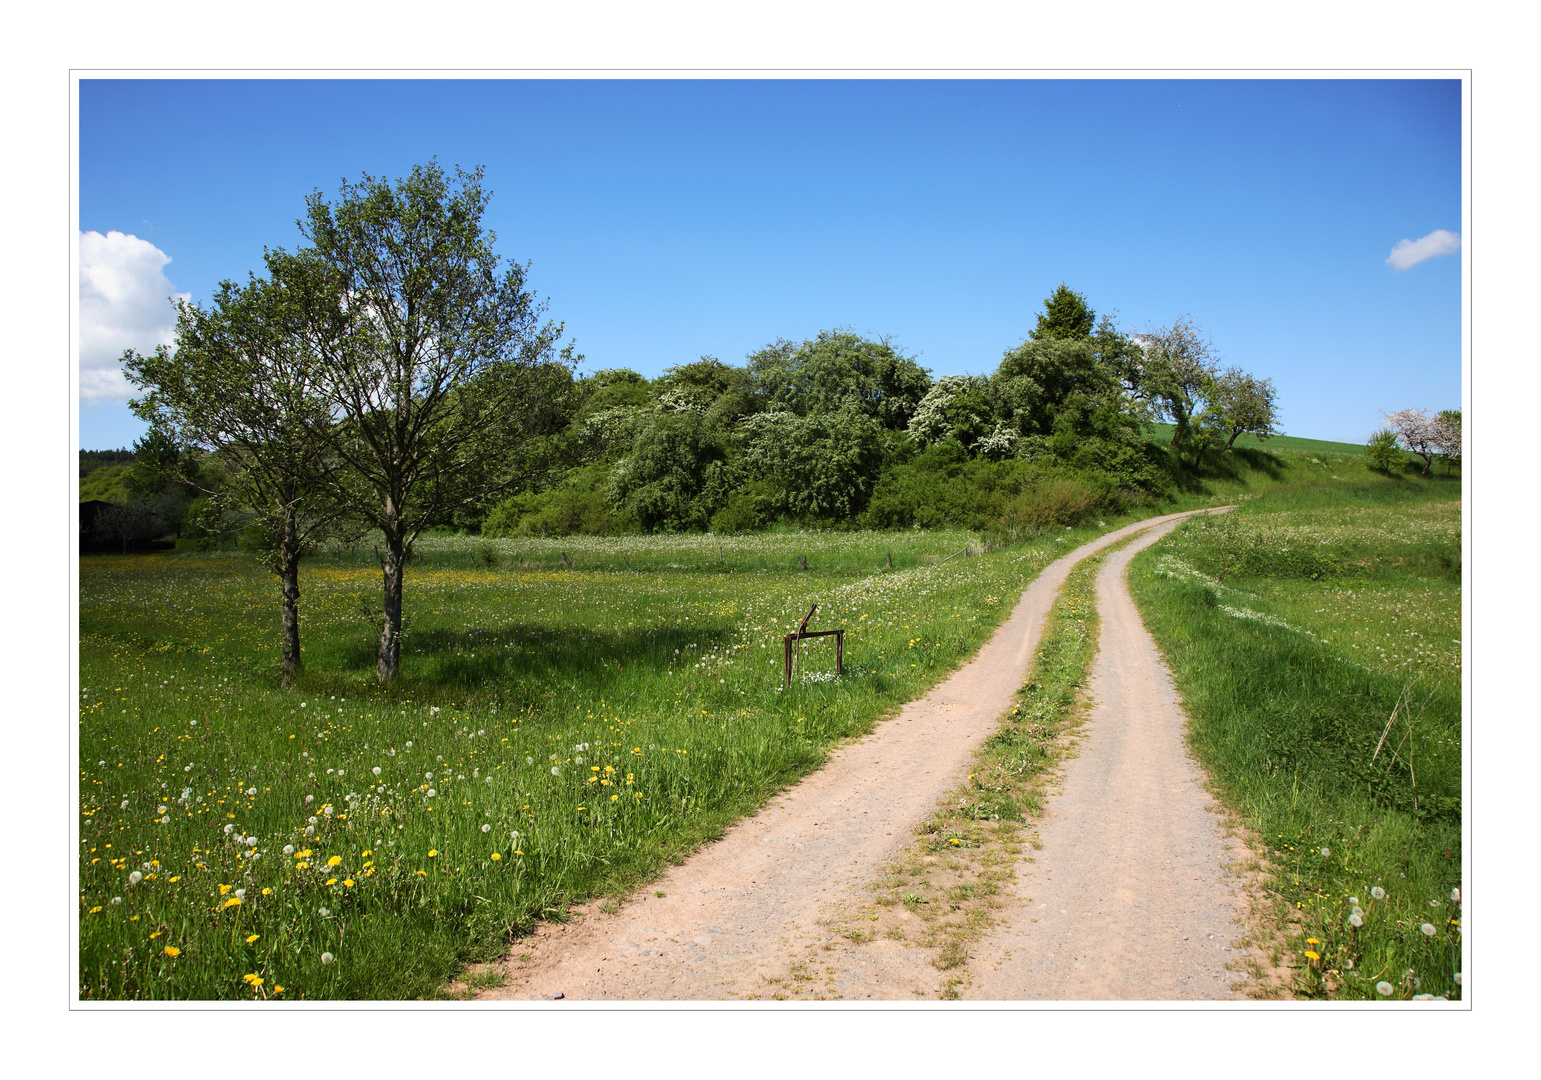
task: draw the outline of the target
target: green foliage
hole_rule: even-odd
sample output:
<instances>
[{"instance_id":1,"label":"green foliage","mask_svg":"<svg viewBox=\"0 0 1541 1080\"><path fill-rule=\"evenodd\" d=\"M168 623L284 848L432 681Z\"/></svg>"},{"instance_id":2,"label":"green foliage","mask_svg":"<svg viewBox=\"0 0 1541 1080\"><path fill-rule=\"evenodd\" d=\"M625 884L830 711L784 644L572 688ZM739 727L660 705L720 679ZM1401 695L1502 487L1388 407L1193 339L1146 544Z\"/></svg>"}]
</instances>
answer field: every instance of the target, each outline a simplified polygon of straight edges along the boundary
<instances>
[{"instance_id":1,"label":"green foliage","mask_svg":"<svg viewBox=\"0 0 1541 1080\"><path fill-rule=\"evenodd\" d=\"M847 330L821 331L816 338L797 345L782 339L747 357L752 390L768 410L790 411L799 417L834 412L853 405L887 429L905 429L932 383L928 371L896 349L890 339L869 340Z\"/></svg>"},{"instance_id":2,"label":"green foliage","mask_svg":"<svg viewBox=\"0 0 1541 1080\"><path fill-rule=\"evenodd\" d=\"M611 505L631 515L645 531L689 531L706 529L713 512L725 503L733 485L722 439L697 411L687 410L659 415L639 434L629 456L612 472L608 491Z\"/></svg>"},{"instance_id":3,"label":"green foliage","mask_svg":"<svg viewBox=\"0 0 1541 1080\"><path fill-rule=\"evenodd\" d=\"M126 502L132 495L130 487L130 476L131 464L117 464L98 467L81 479L79 487L79 502L98 500L113 503Z\"/></svg>"},{"instance_id":4,"label":"green foliage","mask_svg":"<svg viewBox=\"0 0 1541 1080\"><path fill-rule=\"evenodd\" d=\"M1375 432L1367 439L1365 447L1366 467L1373 470L1389 473L1402 471L1407 463L1407 457L1400 444L1396 433L1388 429L1382 429Z\"/></svg>"},{"instance_id":5,"label":"green foliage","mask_svg":"<svg viewBox=\"0 0 1541 1080\"><path fill-rule=\"evenodd\" d=\"M789 412L766 412L745 421L744 467L769 489L772 511L800 521L847 520L862 512L880 471L882 459L879 425L852 403L836 412L799 416Z\"/></svg>"},{"instance_id":6,"label":"green foliage","mask_svg":"<svg viewBox=\"0 0 1541 1080\"><path fill-rule=\"evenodd\" d=\"M110 466L119 466L131 464L134 459L134 450L126 449L91 451L83 449L79 450L79 475L83 479L98 469Z\"/></svg>"},{"instance_id":7,"label":"green foliage","mask_svg":"<svg viewBox=\"0 0 1541 1080\"><path fill-rule=\"evenodd\" d=\"M1056 289L1044 302L1044 311L1038 315L1035 327L1031 334L1033 341L1042 341L1051 339L1082 340L1091 337L1096 314L1089 306L1084 295L1069 289L1062 281Z\"/></svg>"},{"instance_id":8,"label":"green foliage","mask_svg":"<svg viewBox=\"0 0 1541 1080\"><path fill-rule=\"evenodd\" d=\"M602 463L570 470L561 484L541 492L530 492L511 496L497 504L480 527L481 535L493 538L528 536L613 535L630 531L636 527L636 522L624 513L611 505L607 497L608 472Z\"/></svg>"}]
</instances>

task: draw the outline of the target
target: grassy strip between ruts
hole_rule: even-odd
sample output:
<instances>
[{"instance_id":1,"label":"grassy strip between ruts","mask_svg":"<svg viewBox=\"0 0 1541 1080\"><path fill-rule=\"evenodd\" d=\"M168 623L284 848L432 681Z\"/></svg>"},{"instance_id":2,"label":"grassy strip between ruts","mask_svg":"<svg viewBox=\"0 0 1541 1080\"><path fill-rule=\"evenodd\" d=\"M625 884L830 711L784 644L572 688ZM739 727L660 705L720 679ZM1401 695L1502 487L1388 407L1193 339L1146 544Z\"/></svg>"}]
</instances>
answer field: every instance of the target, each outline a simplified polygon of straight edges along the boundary
<instances>
[{"instance_id":1,"label":"grassy strip between ruts","mask_svg":"<svg viewBox=\"0 0 1541 1080\"><path fill-rule=\"evenodd\" d=\"M939 992L943 1000L955 999L966 980L969 945L997 924L1002 892L1013 882L1024 845L1038 847L1029 822L1042 813L1045 790L1086 715L1088 705L1083 690L1097 647L1099 621L1094 600L1095 577L1107 554L1125 545L1119 544L1081 562L1071 573L1050 611L1029 678L997 729L977 750L969 775L939 801L934 812L917 827L917 842L894 859L871 885L872 899L830 921L833 929L858 945L884 937L933 951L932 964L946 974Z\"/></svg>"},{"instance_id":2,"label":"grassy strip between ruts","mask_svg":"<svg viewBox=\"0 0 1541 1080\"><path fill-rule=\"evenodd\" d=\"M1365 999L1461 997L1461 826L1460 489L1451 483L1386 478L1330 489L1277 489L1220 518L1191 521L1133 561L1129 581L1143 618L1168 661L1190 717L1189 743L1225 803L1253 833L1289 932L1287 952L1298 996Z\"/></svg>"}]
</instances>

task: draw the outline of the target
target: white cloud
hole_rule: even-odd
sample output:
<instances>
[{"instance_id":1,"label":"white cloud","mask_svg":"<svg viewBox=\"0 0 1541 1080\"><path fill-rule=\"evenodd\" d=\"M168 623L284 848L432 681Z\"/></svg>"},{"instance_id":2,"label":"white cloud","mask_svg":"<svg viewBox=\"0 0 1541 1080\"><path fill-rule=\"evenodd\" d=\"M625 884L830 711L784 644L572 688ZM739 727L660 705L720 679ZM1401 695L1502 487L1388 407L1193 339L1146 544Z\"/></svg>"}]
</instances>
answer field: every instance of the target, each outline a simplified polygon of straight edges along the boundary
<instances>
[{"instance_id":1,"label":"white cloud","mask_svg":"<svg viewBox=\"0 0 1541 1080\"><path fill-rule=\"evenodd\" d=\"M79 234L80 396L82 403L125 402L136 392L122 374L119 361L125 348L147 353L160 344L170 344L174 340L175 312L168 298L190 299L190 293L177 293L162 271L171 258L148 241L112 230L104 235L93 231Z\"/></svg>"},{"instance_id":2,"label":"white cloud","mask_svg":"<svg viewBox=\"0 0 1541 1080\"><path fill-rule=\"evenodd\" d=\"M1461 235L1440 228L1417 240L1403 239L1394 246L1386 262L1397 270L1405 270L1416 264L1433 257L1456 253L1461 249Z\"/></svg>"}]
</instances>

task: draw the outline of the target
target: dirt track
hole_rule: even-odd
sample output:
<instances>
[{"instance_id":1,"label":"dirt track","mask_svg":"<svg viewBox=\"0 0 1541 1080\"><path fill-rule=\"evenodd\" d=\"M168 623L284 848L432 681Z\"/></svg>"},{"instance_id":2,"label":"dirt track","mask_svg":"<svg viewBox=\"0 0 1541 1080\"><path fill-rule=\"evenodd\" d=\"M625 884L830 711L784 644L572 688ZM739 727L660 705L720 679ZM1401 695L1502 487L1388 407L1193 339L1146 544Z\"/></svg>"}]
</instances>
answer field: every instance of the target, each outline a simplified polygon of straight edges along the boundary
<instances>
[{"instance_id":1,"label":"dirt track","mask_svg":"<svg viewBox=\"0 0 1541 1080\"><path fill-rule=\"evenodd\" d=\"M975 749L993 730L1023 679L1049 608L1075 562L1140 531L1187 515L1170 515L1137 523L1088 543L1049 565L1029 587L1011 614L970 663L863 739L839 749L825 766L622 905L615 915L589 911L566 925L542 924L505 964L509 982L482 995L483 999L723 1000L769 996L774 984L807 963L810 945L830 938L819 924L820 914L848 902L913 835L913 828L956 780ZM819 959L823 997L910 999L933 994L940 978L921 951L880 940L865 946L830 947ZM1012 960L1024 944L1005 938L991 946L989 973L1003 992L1032 982L1034 975ZM1185 848L1183 858L1210 859L1210 853ZM1161 815L1140 810L1152 822ZM1160 781L1175 788L1174 776Z\"/></svg>"},{"instance_id":2,"label":"dirt track","mask_svg":"<svg viewBox=\"0 0 1541 1080\"><path fill-rule=\"evenodd\" d=\"M1087 688L1093 703L1078 755L1065 763L1061 785L1038 829L1042 847L1032 862L1018 866L1017 897L1022 902L1011 922L971 948L971 984L962 997L987 1000L1210 999L1240 996L1230 988L1241 976L1225 967L1242 956L1232 945L1242 934L1242 906L1221 868L1244 855L1239 843L1224 838L1198 766L1188 756L1184 741L1185 716L1168 672L1129 595L1126 574L1129 559L1170 530L1171 525L1153 529L1107 559L1097 578L1097 606L1102 622L1099 653Z\"/></svg>"}]
</instances>

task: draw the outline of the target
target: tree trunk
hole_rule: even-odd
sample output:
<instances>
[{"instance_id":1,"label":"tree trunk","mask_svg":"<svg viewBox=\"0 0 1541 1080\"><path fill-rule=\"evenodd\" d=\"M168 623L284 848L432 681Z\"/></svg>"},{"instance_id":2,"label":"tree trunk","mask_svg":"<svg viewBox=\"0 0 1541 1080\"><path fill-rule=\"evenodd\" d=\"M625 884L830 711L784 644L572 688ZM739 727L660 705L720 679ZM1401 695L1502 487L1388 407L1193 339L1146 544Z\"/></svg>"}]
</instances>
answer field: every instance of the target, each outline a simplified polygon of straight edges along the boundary
<instances>
[{"instance_id":1,"label":"tree trunk","mask_svg":"<svg viewBox=\"0 0 1541 1080\"><path fill-rule=\"evenodd\" d=\"M280 571L282 598L281 621L282 685L286 689L291 688L301 667L299 604L300 595L298 570L300 557L297 551L285 550L280 553Z\"/></svg>"},{"instance_id":2,"label":"tree trunk","mask_svg":"<svg viewBox=\"0 0 1541 1080\"><path fill-rule=\"evenodd\" d=\"M387 683L394 678L399 667L403 576L404 570L404 539L398 534L387 533L384 554L382 558L383 590L383 622L377 665L378 682Z\"/></svg>"}]
</instances>

